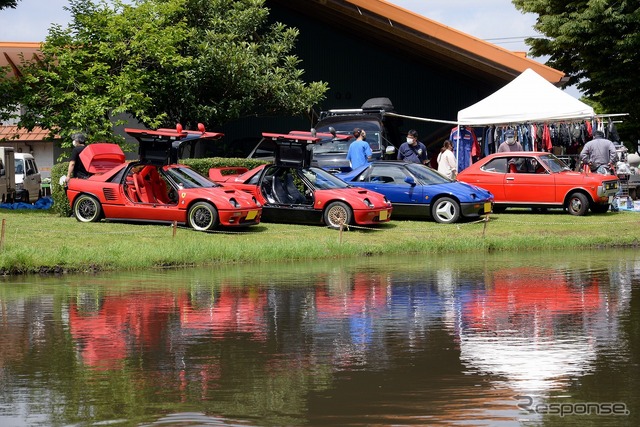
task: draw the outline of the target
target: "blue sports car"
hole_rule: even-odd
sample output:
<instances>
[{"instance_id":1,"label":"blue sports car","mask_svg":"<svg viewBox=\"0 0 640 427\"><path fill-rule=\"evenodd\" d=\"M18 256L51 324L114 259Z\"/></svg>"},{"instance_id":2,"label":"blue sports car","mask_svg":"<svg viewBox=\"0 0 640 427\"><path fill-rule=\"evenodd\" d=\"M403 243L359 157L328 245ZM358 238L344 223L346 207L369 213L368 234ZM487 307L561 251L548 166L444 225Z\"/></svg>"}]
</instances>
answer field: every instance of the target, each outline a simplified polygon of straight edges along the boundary
<instances>
[{"instance_id":1,"label":"blue sports car","mask_svg":"<svg viewBox=\"0 0 640 427\"><path fill-rule=\"evenodd\" d=\"M352 171L338 174L337 176L351 185L375 191L386 196L392 202L394 218L431 218L440 223L454 223L462 217L477 217L491 212L494 198L490 192L478 187L464 183L450 180L429 167L421 164L392 161L376 161Z\"/></svg>"}]
</instances>

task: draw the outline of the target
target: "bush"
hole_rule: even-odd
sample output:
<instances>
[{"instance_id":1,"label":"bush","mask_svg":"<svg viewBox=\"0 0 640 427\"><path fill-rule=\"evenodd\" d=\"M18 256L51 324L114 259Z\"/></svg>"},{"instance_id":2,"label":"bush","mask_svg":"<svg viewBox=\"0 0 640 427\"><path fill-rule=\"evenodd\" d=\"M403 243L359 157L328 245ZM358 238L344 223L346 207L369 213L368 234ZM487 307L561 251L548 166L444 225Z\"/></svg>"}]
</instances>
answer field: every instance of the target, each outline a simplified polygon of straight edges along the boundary
<instances>
[{"instance_id":1,"label":"bush","mask_svg":"<svg viewBox=\"0 0 640 427\"><path fill-rule=\"evenodd\" d=\"M220 167L244 167L251 169L268 162L253 159L239 158L219 158L190 159L181 159L180 163L190 167L202 175L208 178L209 169ZM59 183L60 177L66 175L68 168L69 162L64 162L53 166L51 172L51 193L54 203L52 208L54 212L63 217L67 217L72 215L72 210L64 188Z\"/></svg>"},{"instance_id":2,"label":"bush","mask_svg":"<svg viewBox=\"0 0 640 427\"><path fill-rule=\"evenodd\" d=\"M54 203L52 208L54 212L61 216L66 217L71 216L72 212L64 187L59 184L60 177L66 176L70 162L62 162L54 165L51 170L51 195Z\"/></svg>"}]
</instances>

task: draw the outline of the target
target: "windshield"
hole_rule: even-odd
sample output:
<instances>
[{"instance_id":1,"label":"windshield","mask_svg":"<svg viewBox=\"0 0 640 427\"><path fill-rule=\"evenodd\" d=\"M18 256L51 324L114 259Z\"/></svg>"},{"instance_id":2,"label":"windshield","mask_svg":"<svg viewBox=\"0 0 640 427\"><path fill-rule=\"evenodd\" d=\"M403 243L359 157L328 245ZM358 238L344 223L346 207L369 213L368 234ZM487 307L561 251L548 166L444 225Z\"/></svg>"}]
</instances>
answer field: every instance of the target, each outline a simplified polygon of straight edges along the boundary
<instances>
[{"instance_id":1,"label":"windshield","mask_svg":"<svg viewBox=\"0 0 640 427\"><path fill-rule=\"evenodd\" d=\"M563 171L570 170L566 163L559 159L553 154L549 154L547 155L541 155L540 160L547 165L551 172L555 173Z\"/></svg>"},{"instance_id":2,"label":"windshield","mask_svg":"<svg viewBox=\"0 0 640 427\"><path fill-rule=\"evenodd\" d=\"M24 160L22 159L15 159L15 173L18 174L24 174Z\"/></svg>"},{"instance_id":3,"label":"windshield","mask_svg":"<svg viewBox=\"0 0 640 427\"><path fill-rule=\"evenodd\" d=\"M182 188L198 188L207 187L205 188L219 187L220 185L216 184L189 168L185 167L171 167L169 168L165 168L164 172L173 182Z\"/></svg>"},{"instance_id":4,"label":"windshield","mask_svg":"<svg viewBox=\"0 0 640 427\"><path fill-rule=\"evenodd\" d=\"M322 169L315 167L308 168L302 169L302 172L307 179L313 184L315 188L320 190L331 189L346 188L350 187L348 184L331 174L327 172Z\"/></svg>"},{"instance_id":5,"label":"windshield","mask_svg":"<svg viewBox=\"0 0 640 427\"><path fill-rule=\"evenodd\" d=\"M438 173L438 172L424 165L411 163L406 165L407 167L414 176L416 178L426 185L437 184L443 184L452 182L451 180Z\"/></svg>"},{"instance_id":6,"label":"windshield","mask_svg":"<svg viewBox=\"0 0 640 427\"><path fill-rule=\"evenodd\" d=\"M317 133L329 133L329 127L333 127L336 131L337 135L345 135L352 136L354 128L361 128L365 130L366 134L366 140L373 151L381 151L381 127L379 123L374 121L343 121L329 124L317 127ZM347 153L350 145L355 139L353 138L348 141L338 141L324 140L314 145L314 154L333 153Z\"/></svg>"}]
</instances>

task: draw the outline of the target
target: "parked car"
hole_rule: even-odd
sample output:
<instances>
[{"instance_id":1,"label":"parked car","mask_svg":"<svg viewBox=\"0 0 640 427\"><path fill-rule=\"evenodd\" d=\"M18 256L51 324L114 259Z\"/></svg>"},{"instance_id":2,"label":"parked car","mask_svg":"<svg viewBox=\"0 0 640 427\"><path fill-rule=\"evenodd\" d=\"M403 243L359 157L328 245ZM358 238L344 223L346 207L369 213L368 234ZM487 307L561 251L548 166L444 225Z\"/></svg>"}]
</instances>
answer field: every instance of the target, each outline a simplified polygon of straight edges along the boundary
<instances>
[{"instance_id":1,"label":"parked car","mask_svg":"<svg viewBox=\"0 0 640 427\"><path fill-rule=\"evenodd\" d=\"M369 225L390 221L393 206L383 195L369 190L353 187L319 167L311 166L312 145L321 139L308 135L277 134L263 133L263 137L271 139L276 147L274 163L257 167L251 170L244 168L212 168L209 172L210 179L249 193L258 199L263 205L263 221L310 224L324 224L336 230L343 225Z\"/></svg>"},{"instance_id":2,"label":"parked car","mask_svg":"<svg viewBox=\"0 0 640 427\"><path fill-rule=\"evenodd\" d=\"M16 186L15 201L30 203L36 202L42 196L42 190L41 186L42 182L41 175L39 171L34 157L28 153L15 153L15 182Z\"/></svg>"},{"instance_id":3,"label":"parked car","mask_svg":"<svg viewBox=\"0 0 640 427\"><path fill-rule=\"evenodd\" d=\"M86 179L73 178L69 181L66 192L74 215L80 222L94 222L100 219L173 223L186 224L196 230L205 231L221 226L233 227L254 225L260 222L262 207L256 198L243 192L214 183L186 166L168 162L175 150L175 142L183 139L192 140L192 135L185 131L166 129L155 131L139 129L124 129L138 140L140 144L140 160L128 163L120 147L114 144L101 143L88 145L79 157L92 176ZM202 137L207 137L203 131Z\"/></svg>"},{"instance_id":4,"label":"parked car","mask_svg":"<svg viewBox=\"0 0 640 427\"><path fill-rule=\"evenodd\" d=\"M391 202L394 208L394 218L411 218L420 219L431 218L440 223L454 223L463 218L475 218L492 211L493 197L491 193L481 188L464 183L452 181L425 165L395 161L376 161L347 173L336 174L349 184L378 192L385 195Z\"/></svg>"},{"instance_id":5,"label":"parked car","mask_svg":"<svg viewBox=\"0 0 640 427\"><path fill-rule=\"evenodd\" d=\"M495 208L500 210L510 207L553 208L563 208L573 215L584 215L590 210L596 213L606 212L609 207L609 198L617 193L619 188L619 179L615 176L572 171L565 163L549 152L507 152L489 155L459 173L457 179L486 189L493 193L495 200Z\"/></svg>"}]
</instances>

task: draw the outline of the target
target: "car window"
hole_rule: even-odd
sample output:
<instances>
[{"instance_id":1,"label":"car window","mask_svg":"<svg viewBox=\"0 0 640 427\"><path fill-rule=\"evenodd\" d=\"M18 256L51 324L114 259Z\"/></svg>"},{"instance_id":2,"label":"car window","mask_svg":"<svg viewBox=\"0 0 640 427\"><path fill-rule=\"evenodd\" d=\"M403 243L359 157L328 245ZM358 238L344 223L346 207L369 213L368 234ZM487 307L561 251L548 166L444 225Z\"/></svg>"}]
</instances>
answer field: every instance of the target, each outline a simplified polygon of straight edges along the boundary
<instances>
[{"instance_id":1,"label":"car window","mask_svg":"<svg viewBox=\"0 0 640 427\"><path fill-rule=\"evenodd\" d=\"M480 168L482 170L488 172L503 173L507 173L507 158L498 158L490 161Z\"/></svg>"},{"instance_id":2,"label":"car window","mask_svg":"<svg viewBox=\"0 0 640 427\"><path fill-rule=\"evenodd\" d=\"M387 184L403 184L410 185L405 182L405 178L408 176L403 166L395 165L386 165L372 165L370 174L366 177L365 182L371 182Z\"/></svg>"},{"instance_id":3,"label":"car window","mask_svg":"<svg viewBox=\"0 0 640 427\"><path fill-rule=\"evenodd\" d=\"M425 165L420 164L410 163L405 166L421 184L425 185L442 184L452 182L449 178L443 176L433 169Z\"/></svg>"},{"instance_id":4,"label":"car window","mask_svg":"<svg viewBox=\"0 0 640 427\"><path fill-rule=\"evenodd\" d=\"M303 174L313 185L317 189L332 189L347 188L350 186L340 179L329 173L320 168L313 167L301 169Z\"/></svg>"},{"instance_id":5,"label":"car window","mask_svg":"<svg viewBox=\"0 0 640 427\"><path fill-rule=\"evenodd\" d=\"M348 121L331 123L330 125L320 126L316 129L318 133L329 133L329 127L333 127L336 131L337 135L347 135L351 136L354 128L361 128L365 130L366 134L366 140L373 151L377 151L381 150L381 126L379 122L362 120ZM314 153L341 152L347 153L350 144L355 140L353 139L346 141L341 141L337 143L327 142L318 143L314 148Z\"/></svg>"},{"instance_id":6,"label":"car window","mask_svg":"<svg viewBox=\"0 0 640 427\"><path fill-rule=\"evenodd\" d=\"M218 187L221 185L214 183L191 169L186 167L171 167L164 170L165 174L176 184L182 188Z\"/></svg>"},{"instance_id":7,"label":"car window","mask_svg":"<svg viewBox=\"0 0 640 427\"><path fill-rule=\"evenodd\" d=\"M551 154L547 154L549 155L544 155L540 156L540 160L551 170L551 172L555 173L563 171L570 170L569 166L564 162L562 160Z\"/></svg>"}]
</instances>

